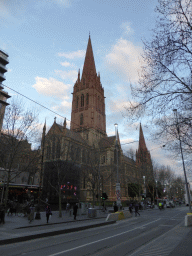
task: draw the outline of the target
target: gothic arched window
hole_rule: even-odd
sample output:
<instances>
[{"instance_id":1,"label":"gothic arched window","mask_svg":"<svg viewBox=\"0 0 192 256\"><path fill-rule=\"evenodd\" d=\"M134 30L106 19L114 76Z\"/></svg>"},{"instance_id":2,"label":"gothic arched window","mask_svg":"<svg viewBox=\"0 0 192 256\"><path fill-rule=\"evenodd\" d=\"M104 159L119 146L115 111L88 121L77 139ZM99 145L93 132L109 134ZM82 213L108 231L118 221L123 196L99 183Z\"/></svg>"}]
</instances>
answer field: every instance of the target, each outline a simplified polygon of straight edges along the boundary
<instances>
[{"instance_id":1,"label":"gothic arched window","mask_svg":"<svg viewBox=\"0 0 192 256\"><path fill-rule=\"evenodd\" d=\"M52 159L56 158L55 157L55 138L54 136L52 143Z\"/></svg>"},{"instance_id":2,"label":"gothic arched window","mask_svg":"<svg viewBox=\"0 0 192 256\"><path fill-rule=\"evenodd\" d=\"M70 152L71 151L70 153L71 157L71 160L74 160L74 146L72 144Z\"/></svg>"},{"instance_id":3,"label":"gothic arched window","mask_svg":"<svg viewBox=\"0 0 192 256\"><path fill-rule=\"evenodd\" d=\"M50 155L51 151L50 143L48 143L47 148L47 156L46 156L48 160L50 159Z\"/></svg>"},{"instance_id":4,"label":"gothic arched window","mask_svg":"<svg viewBox=\"0 0 192 256\"><path fill-rule=\"evenodd\" d=\"M86 105L89 105L89 94L87 92L86 97Z\"/></svg>"},{"instance_id":5,"label":"gothic arched window","mask_svg":"<svg viewBox=\"0 0 192 256\"><path fill-rule=\"evenodd\" d=\"M80 117L80 125L83 125L83 114L81 114Z\"/></svg>"},{"instance_id":6,"label":"gothic arched window","mask_svg":"<svg viewBox=\"0 0 192 256\"><path fill-rule=\"evenodd\" d=\"M79 97L77 95L76 102L76 108L78 108Z\"/></svg>"},{"instance_id":7,"label":"gothic arched window","mask_svg":"<svg viewBox=\"0 0 192 256\"><path fill-rule=\"evenodd\" d=\"M100 97L98 95L98 109L100 109Z\"/></svg>"},{"instance_id":8,"label":"gothic arched window","mask_svg":"<svg viewBox=\"0 0 192 256\"><path fill-rule=\"evenodd\" d=\"M56 158L60 158L60 152L61 150L59 138L57 142L56 153Z\"/></svg>"},{"instance_id":9,"label":"gothic arched window","mask_svg":"<svg viewBox=\"0 0 192 256\"><path fill-rule=\"evenodd\" d=\"M84 105L84 95L82 93L81 98L81 107L85 106Z\"/></svg>"},{"instance_id":10,"label":"gothic arched window","mask_svg":"<svg viewBox=\"0 0 192 256\"><path fill-rule=\"evenodd\" d=\"M84 148L82 151L82 162L85 163L86 163L86 152Z\"/></svg>"},{"instance_id":11,"label":"gothic arched window","mask_svg":"<svg viewBox=\"0 0 192 256\"><path fill-rule=\"evenodd\" d=\"M75 156L76 160L76 161L80 161L81 159L81 149L80 148L76 148L76 158Z\"/></svg>"}]
</instances>

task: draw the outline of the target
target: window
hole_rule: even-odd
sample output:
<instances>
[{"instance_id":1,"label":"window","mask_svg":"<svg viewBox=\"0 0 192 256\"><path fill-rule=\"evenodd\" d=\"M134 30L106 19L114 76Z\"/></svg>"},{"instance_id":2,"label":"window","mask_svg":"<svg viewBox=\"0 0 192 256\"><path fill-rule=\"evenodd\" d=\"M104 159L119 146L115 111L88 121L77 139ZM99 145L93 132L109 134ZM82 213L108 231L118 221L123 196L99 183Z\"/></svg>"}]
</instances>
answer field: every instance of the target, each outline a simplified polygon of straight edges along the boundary
<instances>
[{"instance_id":1,"label":"window","mask_svg":"<svg viewBox=\"0 0 192 256\"><path fill-rule=\"evenodd\" d=\"M83 189L87 188L86 187L86 181L84 176L83 181Z\"/></svg>"},{"instance_id":2,"label":"window","mask_svg":"<svg viewBox=\"0 0 192 256\"><path fill-rule=\"evenodd\" d=\"M84 95L82 93L81 98L81 107L85 106L84 105Z\"/></svg>"},{"instance_id":3,"label":"window","mask_svg":"<svg viewBox=\"0 0 192 256\"><path fill-rule=\"evenodd\" d=\"M55 137L53 138L52 147L52 159L56 158L55 157Z\"/></svg>"},{"instance_id":4,"label":"window","mask_svg":"<svg viewBox=\"0 0 192 256\"><path fill-rule=\"evenodd\" d=\"M58 139L57 143L56 154L56 158L60 158L60 141Z\"/></svg>"},{"instance_id":5,"label":"window","mask_svg":"<svg viewBox=\"0 0 192 256\"><path fill-rule=\"evenodd\" d=\"M51 148L49 143L48 145L47 148L47 156L46 156L49 161L50 158Z\"/></svg>"},{"instance_id":6,"label":"window","mask_svg":"<svg viewBox=\"0 0 192 256\"><path fill-rule=\"evenodd\" d=\"M88 135L87 133L86 138L88 141Z\"/></svg>"},{"instance_id":7,"label":"window","mask_svg":"<svg viewBox=\"0 0 192 256\"><path fill-rule=\"evenodd\" d=\"M85 163L86 163L86 152L83 148L82 155L82 162Z\"/></svg>"},{"instance_id":8,"label":"window","mask_svg":"<svg viewBox=\"0 0 192 256\"><path fill-rule=\"evenodd\" d=\"M74 160L74 146L72 144L71 149L71 153L70 151L71 159L72 160Z\"/></svg>"},{"instance_id":9,"label":"window","mask_svg":"<svg viewBox=\"0 0 192 256\"><path fill-rule=\"evenodd\" d=\"M81 151L80 148L76 148L76 161L80 161L81 156L80 158L81 155Z\"/></svg>"},{"instance_id":10,"label":"window","mask_svg":"<svg viewBox=\"0 0 192 256\"><path fill-rule=\"evenodd\" d=\"M86 97L86 105L89 105L89 94L87 92Z\"/></svg>"},{"instance_id":11,"label":"window","mask_svg":"<svg viewBox=\"0 0 192 256\"><path fill-rule=\"evenodd\" d=\"M98 95L98 108L99 110L100 102L100 97Z\"/></svg>"},{"instance_id":12,"label":"window","mask_svg":"<svg viewBox=\"0 0 192 256\"><path fill-rule=\"evenodd\" d=\"M81 114L80 117L80 125L83 125L83 114Z\"/></svg>"},{"instance_id":13,"label":"window","mask_svg":"<svg viewBox=\"0 0 192 256\"><path fill-rule=\"evenodd\" d=\"M77 95L76 102L76 108L78 108L79 97Z\"/></svg>"}]
</instances>

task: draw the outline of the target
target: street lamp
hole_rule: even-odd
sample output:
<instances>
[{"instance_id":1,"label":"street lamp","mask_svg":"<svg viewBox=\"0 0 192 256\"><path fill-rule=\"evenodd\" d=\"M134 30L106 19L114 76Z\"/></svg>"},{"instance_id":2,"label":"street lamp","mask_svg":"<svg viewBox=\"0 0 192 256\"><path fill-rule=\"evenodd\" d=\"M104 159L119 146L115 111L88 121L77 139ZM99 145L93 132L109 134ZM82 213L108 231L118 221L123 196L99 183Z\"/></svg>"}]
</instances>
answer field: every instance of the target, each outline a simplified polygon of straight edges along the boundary
<instances>
[{"instance_id":1,"label":"street lamp","mask_svg":"<svg viewBox=\"0 0 192 256\"><path fill-rule=\"evenodd\" d=\"M176 125L179 138L180 146L181 156L182 158L183 168L185 180L186 189L188 198L189 208L190 213L191 211L191 205L189 192L187 178L186 173L184 160L181 141L180 135L180 131L178 123L177 109L175 109L173 110L175 117L176 121Z\"/></svg>"},{"instance_id":2,"label":"street lamp","mask_svg":"<svg viewBox=\"0 0 192 256\"><path fill-rule=\"evenodd\" d=\"M157 185L157 179L156 182L156 197L158 198Z\"/></svg>"},{"instance_id":3,"label":"street lamp","mask_svg":"<svg viewBox=\"0 0 192 256\"><path fill-rule=\"evenodd\" d=\"M116 189L116 200L117 206L120 206L121 202L120 187L119 177L118 168L118 144L117 140L118 124L116 123L114 124L115 126L116 142L115 146L116 152L116 164L117 174Z\"/></svg>"},{"instance_id":4,"label":"street lamp","mask_svg":"<svg viewBox=\"0 0 192 256\"><path fill-rule=\"evenodd\" d=\"M146 197L146 193L145 180L145 176L143 176L144 182L144 197Z\"/></svg>"}]
</instances>

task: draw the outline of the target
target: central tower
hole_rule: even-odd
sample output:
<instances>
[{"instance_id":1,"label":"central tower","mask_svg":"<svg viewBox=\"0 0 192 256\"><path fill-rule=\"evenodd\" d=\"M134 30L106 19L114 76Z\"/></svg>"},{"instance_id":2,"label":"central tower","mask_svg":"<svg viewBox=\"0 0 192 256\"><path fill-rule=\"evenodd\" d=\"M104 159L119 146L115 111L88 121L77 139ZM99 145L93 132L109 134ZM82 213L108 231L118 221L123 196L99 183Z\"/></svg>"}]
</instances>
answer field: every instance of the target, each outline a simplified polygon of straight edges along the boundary
<instances>
[{"instance_id":1,"label":"central tower","mask_svg":"<svg viewBox=\"0 0 192 256\"><path fill-rule=\"evenodd\" d=\"M100 81L100 74L97 74L95 64L92 47L90 35L89 36L88 43L86 53L82 75L80 78L80 69L79 71L77 80L73 88L72 112L71 113L71 130L75 131L80 133L83 138L87 140L90 145L97 144L100 138L106 135L106 125L105 104L104 89Z\"/></svg>"}]
</instances>

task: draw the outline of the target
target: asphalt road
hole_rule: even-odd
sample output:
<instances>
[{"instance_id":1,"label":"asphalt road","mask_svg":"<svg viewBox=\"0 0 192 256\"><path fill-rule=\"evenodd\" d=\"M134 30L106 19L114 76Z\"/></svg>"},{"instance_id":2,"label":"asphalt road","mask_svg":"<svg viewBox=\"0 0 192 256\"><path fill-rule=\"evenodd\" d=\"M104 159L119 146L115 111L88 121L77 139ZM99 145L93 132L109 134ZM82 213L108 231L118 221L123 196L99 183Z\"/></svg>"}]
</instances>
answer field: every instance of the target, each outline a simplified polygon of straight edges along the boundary
<instances>
[{"instance_id":1,"label":"asphalt road","mask_svg":"<svg viewBox=\"0 0 192 256\"><path fill-rule=\"evenodd\" d=\"M178 207L174 209L166 209L161 211L157 210L151 210L141 211L141 216L131 218L131 219L124 220L108 226L102 227L61 235L13 244L0 246L0 254L3 256L14 256L18 255L37 256L50 256L63 255L72 256L76 255L81 256L96 256L113 255L121 256L128 255L132 256L143 255L162 255L160 256L168 255L179 244L181 237L186 235L188 231L187 229L181 230L181 224L184 220L184 217L188 211L187 207ZM170 233L172 231L172 235L167 235L171 240L168 242L166 235ZM164 240L164 243L161 247L161 244ZM157 253L161 250L161 254ZM167 241L167 246L165 245Z\"/></svg>"}]
</instances>

